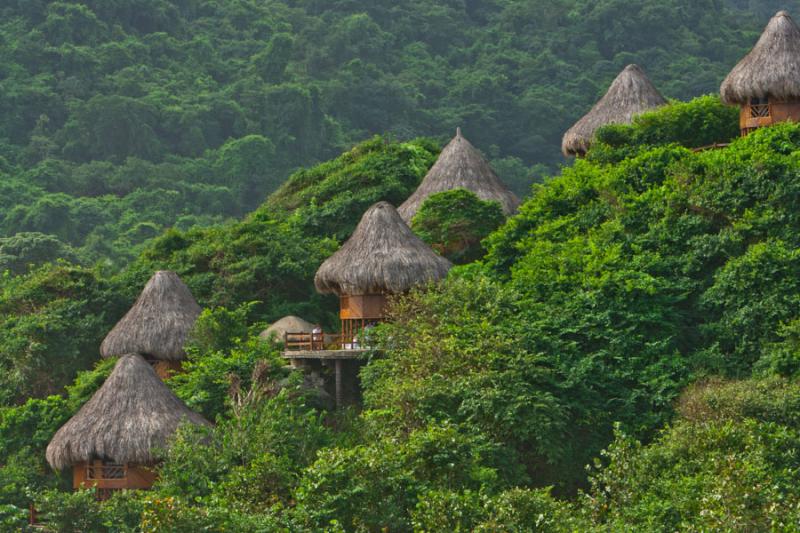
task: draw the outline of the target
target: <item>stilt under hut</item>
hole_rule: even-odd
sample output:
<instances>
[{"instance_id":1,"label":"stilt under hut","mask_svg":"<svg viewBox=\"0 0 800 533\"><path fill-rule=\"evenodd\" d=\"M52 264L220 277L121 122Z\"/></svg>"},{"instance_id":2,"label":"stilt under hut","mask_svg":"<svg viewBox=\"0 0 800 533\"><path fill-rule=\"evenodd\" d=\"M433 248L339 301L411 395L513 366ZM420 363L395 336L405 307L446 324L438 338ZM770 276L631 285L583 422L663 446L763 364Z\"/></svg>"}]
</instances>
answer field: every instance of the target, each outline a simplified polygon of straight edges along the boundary
<instances>
[{"instance_id":1,"label":"stilt under hut","mask_svg":"<svg viewBox=\"0 0 800 533\"><path fill-rule=\"evenodd\" d=\"M132 308L115 326L102 342L100 352L102 357L110 357L133 353L138 353L154 366L156 372L162 379L181 370L181 363L186 357L184 346L188 335L202 310L189 289L175 272L167 271L158 271L150 279Z\"/></svg>"},{"instance_id":2,"label":"stilt under hut","mask_svg":"<svg viewBox=\"0 0 800 533\"><path fill-rule=\"evenodd\" d=\"M386 319L387 296L406 293L414 287L444 279L453 264L437 254L411 231L394 207L386 202L379 202L368 209L348 241L319 267L315 277L315 285L318 293L338 295L340 302L341 332L333 345L313 346L309 349L287 349L283 355L292 361L293 366L306 368L312 372L322 373L323 368L333 366L335 381L333 388L337 406L350 402L358 395L357 370L366 347L361 344L364 330Z\"/></svg>"},{"instance_id":3,"label":"stilt under hut","mask_svg":"<svg viewBox=\"0 0 800 533\"><path fill-rule=\"evenodd\" d=\"M413 194L397 209L401 217L408 224L427 198L433 194L460 188L466 189L474 193L481 199L487 201L498 201L506 215L514 214L520 203L518 197L503 183L480 153L462 134L459 127L456 135L442 151L437 160Z\"/></svg>"},{"instance_id":4,"label":"stilt under hut","mask_svg":"<svg viewBox=\"0 0 800 533\"><path fill-rule=\"evenodd\" d=\"M635 116L642 113L667 104L666 100L655 87L639 65L631 64L626 67L612 83L605 95L594 105L590 111L573 125L564 135L562 141L562 151L565 156L574 156L583 157L588 151L594 139L594 135L599 128L612 124L630 124Z\"/></svg>"},{"instance_id":5,"label":"stilt under hut","mask_svg":"<svg viewBox=\"0 0 800 533\"><path fill-rule=\"evenodd\" d=\"M190 410L159 378L150 364L138 354L129 354L121 357L105 382L85 405L63 426L57 431L46 450L46 459L54 470L73 469L73 487L96 487L98 499L106 499L117 489L149 489L156 479L152 467L158 463L153 451L166 449L172 436L180 424L211 425L202 416Z\"/></svg>"},{"instance_id":6,"label":"stilt under hut","mask_svg":"<svg viewBox=\"0 0 800 533\"><path fill-rule=\"evenodd\" d=\"M769 22L755 46L733 69L722 83L720 91L723 103L740 106L740 129L743 136L758 128L781 122L800 120L800 29L786 11L779 11Z\"/></svg>"}]
</instances>

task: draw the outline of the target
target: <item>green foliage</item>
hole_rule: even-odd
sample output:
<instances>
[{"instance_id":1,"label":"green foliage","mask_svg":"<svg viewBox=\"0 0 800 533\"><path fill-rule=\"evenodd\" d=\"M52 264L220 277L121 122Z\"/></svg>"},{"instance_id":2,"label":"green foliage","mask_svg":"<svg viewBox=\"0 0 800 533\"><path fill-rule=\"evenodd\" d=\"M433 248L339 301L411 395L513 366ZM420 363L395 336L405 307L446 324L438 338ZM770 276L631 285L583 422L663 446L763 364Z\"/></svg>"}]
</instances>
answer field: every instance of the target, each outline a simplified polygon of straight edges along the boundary
<instances>
[{"instance_id":1,"label":"green foliage","mask_svg":"<svg viewBox=\"0 0 800 533\"><path fill-rule=\"evenodd\" d=\"M93 370L80 373L72 386L67 387L67 397L51 396L41 399L31 398L21 405L10 407L0 407L0 472L0 501L23 507L29 502L30 494L42 489L59 485L59 480L52 475L44 459L45 448L57 430L62 425L93 395L113 369L116 359L101 360Z\"/></svg>"},{"instance_id":2,"label":"green foliage","mask_svg":"<svg viewBox=\"0 0 800 533\"><path fill-rule=\"evenodd\" d=\"M298 506L295 513L306 527L312 530L319 530L334 522L341 524L346 530L371 531L383 529L410 531L411 512L418 497L425 498L430 491L453 490L459 487L474 490L482 489L492 491L503 485L494 464L496 448L482 438L459 433L455 427L445 425L422 428L413 432L405 439L382 439L367 445L361 445L348 448L329 448L321 452L316 461L305 471L301 482L296 491Z\"/></svg>"},{"instance_id":3,"label":"green foliage","mask_svg":"<svg viewBox=\"0 0 800 533\"><path fill-rule=\"evenodd\" d=\"M796 285L800 260L800 252L783 241L769 241L750 245L742 256L731 259L716 275L715 284L704 294L704 303L719 313L719 319L709 326L717 344L711 349L735 354L737 360L747 371L762 350L766 349L765 342L778 341L776 326L795 317L795 311L800 301L800 285ZM749 303L742 302L742 294L748 294Z\"/></svg>"},{"instance_id":4,"label":"green foliage","mask_svg":"<svg viewBox=\"0 0 800 533\"><path fill-rule=\"evenodd\" d=\"M185 347L189 354L203 354L222 351L228 351L249 338L251 329L247 325L247 320L256 302L251 302L242 305L231 311L225 308L216 308L204 309L196 321L190 334Z\"/></svg>"},{"instance_id":5,"label":"green foliage","mask_svg":"<svg viewBox=\"0 0 800 533\"><path fill-rule=\"evenodd\" d=\"M0 526L9 531L24 531L28 523L29 515L27 509L18 507L11 504L2 504L0 507Z\"/></svg>"},{"instance_id":6,"label":"green foliage","mask_svg":"<svg viewBox=\"0 0 800 533\"><path fill-rule=\"evenodd\" d=\"M678 405L678 411L682 419L692 423L739 421L747 418L793 427L797 426L800 416L800 383L775 376L766 378L732 381L727 381L716 379L701 381L692 385L682 393Z\"/></svg>"},{"instance_id":7,"label":"green foliage","mask_svg":"<svg viewBox=\"0 0 800 533\"><path fill-rule=\"evenodd\" d=\"M26 272L29 266L62 259L69 261L75 261L76 257L73 251L54 236L40 233L17 233L16 235L6 238L0 238L0 272L9 271L14 274L21 274Z\"/></svg>"},{"instance_id":8,"label":"green foliage","mask_svg":"<svg viewBox=\"0 0 800 533\"><path fill-rule=\"evenodd\" d=\"M603 455L607 466L597 462L591 480L592 489L583 499L583 505L594 521L612 530L643 531L708 530L791 530L800 518L797 513L800 497L797 493L797 447L800 436L795 427L768 421L758 416L761 399L742 390L754 383L744 382L730 387L723 384L721 397L715 398L715 389L707 389L702 392L709 405L720 404L733 397L739 399L739 409L745 417L718 417L712 410L710 419L696 418L697 411L692 411L695 420L681 420L661 433L654 443L645 446L618 431L614 442Z\"/></svg>"},{"instance_id":9,"label":"green foliage","mask_svg":"<svg viewBox=\"0 0 800 533\"><path fill-rule=\"evenodd\" d=\"M499 202L482 201L473 193L462 188L434 194L426 199L411 221L411 227L420 238L440 253L455 263L460 264L469 263L479 259L486 253L480 242L500 226L505 219Z\"/></svg>"},{"instance_id":10,"label":"green foliage","mask_svg":"<svg viewBox=\"0 0 800 533\"><path fill-rule=\"evenodd\" d=\"M592 161L600 163L618 162L633 155L638 151L660 145L675 143L688 148L699 148L728 142L739 136L739 111L737 107L724 105L716 94L697 98L687 103L674 101L661 109L636 116L631 125L612 125L601 128L597 133L596 141L589 153L589 157Z\"/></svg>"},{"instance_id":11,"label":"green foliage","mask_svg":"<svg viewBox=\"0 0 800 533\"><path fill-rule=\"evenodd\" d=\"M0 229L6 238L21 232L42 232L73 248L84 265L103 259L119 269L134 259L149 240L170 228L213 225L253 209L295 169L326 159L368 136L387 133L403 140L421 136L443 136L460 124L517 192L524 195L533 180L562 161L558 149L562 133L590 107L626 63L641 63L667 97L686 98L715 91L724 75L752 43L766 20L763 3L705 0L689 3L676 1L570 0L504 0L440 3L415 0L380 2L342 0L302 2L275 0L264 2L173 0L92 2L19 2L2 6L0 108L0 168L5 186L15 192L0 199ZM713 136L701 121L686 123L665 133Z\"/></svg>"},{"instance_id":12,"label":"green foliage","mask_svg":"<svg viewBox=\"0 0 800 533\"><path fill-rule=\"evenodd\" d=\"M242 531L260 533L268 533L274 531L288 531L287 527L278 520L268 515L254 514L249 514L238 509L227 506L225 501L204 508L193 506L186 500L175 498L161 498L157 496L146 497L141 522L141 530L149 532L166 531L177 533L193 533L199 531Z\"/></svg>"},{"instance_id":13,"label":"green foliage","mask_svg":"<svg viewBox=\"0 0 800 533\"><path fill-rule=\"evenodd\" d=\"M159 471L160 478L155 488L155 494L167 500L178 499L191 495L199 509L189 512L203 514L235 509L246 514L265 516L271 514L270 507L289 504L290 494L298 482L301 470L313 461L319 448L331 443L330 431L323 426L320 415L306 405L296 386L278 385L274 382L254 380L247 392L241 391L235 395L231 416L225 419L218 419L218 424L212 429L193 430L187 427L179 433Z\"/></svg>"},{"instance_id":14,"label":"green foliage","mask_svg":"<svg viewBox=\"0 0 800 533\"><path fill-rule=\"evenodd\" d=\"M202 304L234 308L246 302L259 301L253 308L254 313L270 322L288 314L295 314L314 321L332 325L335 319L336 299L322 297L314 291L312 280L319 265L336 250L336 242L326 236L333 236L341 242L348 238L365 210L380 199L399 203L411 193L434 160L436 152L429 141L422 140L400 143L375 138L361 144L334 160L294 174L270 200L241 222L203 230L171 231L156 239L121 278L125 287L143 284L153 270L167 268L178 272Z\"/></svg>"},{"instance_id":15,"label":"green foliage","mask_svg":"<svg viewBox=\"0 0 800 533\"><path fill-rule=\"evenodd\" d=\"M196 322L186 346L188 360L183 363L183 372L170 377L169 384L190 408L204 415L208 420L214 420L230 408L229 401L231 386L235 383L240 387L250 387L256 371L259 379L280 380L288 373L275 346L258 338L258 327L247 327L247 318L253 307L252 303L243 305L232 311L225 308L205 309Z\"/></svg>"},{"instance_id":16,"label":"green foliage","mask_svg":"<svg viewBox=\"0 0 800 533\"><path fill-rule=\"evenodd\" d=\"M382 327L381 341L393 357L373 361L362 373L366 406L381 413L381 426L386 432L409 431L424 423L456 423L470 431L482 434L500 446L498 459L501 477L518 483L528 475L540 481L548 480L566 487L580 474L578 464L590 457L583 455L592 447L586 445L598 435L581 426L579 420L591 414L581 412L580 398L593 395L580 383L565 387L564 376L540 353L528 350L532 345L516 293L480 275L457 277L452 275L442 288L419 293L395 303L392 323Z\"/></svg>"},{"instance_id":17,"label":"green foliage","mask_svg":"<svg viewBox=\"0 0 800 533\"><path fill-rule=\"evenodd\" d=\"M800 373L800 319L795 319L780 327L776 333L780 340L765 347L762 355L755 365L756 371L767 375L774 374L791 377L798 377Z\"/></svg>"},{"instance_id":18,"label":"green foliage","mask_svg":"<svg viewBox=\"0 0 800 533\"><path fill-rule=\"evenodd\" d=\"M124 273L54 264L17 277L5 274L0 284L0 362L6 366L0 421L0 476L1 520L17 521L29 493L37 495L56 522L82 512L87 516L69 526L116 531L278 530L391 531L431 530L518 531L789 529L798 518L798 393L796 384L797 274L800 126L785 124L755 132L724 149L694 152L677 118L698 117L709 136L728 127L729 114L708 98L661 110L621 132L632 135L626 144L607 144L536 188L517 214L488 238L485 261L454 268L446 281L393 299L389 321L374 330L380 357L370 354L361 370L365 409L360 413L328 414L315 409L311 380L286 368L275 347L256 338L264 323L294 311L315 321L334 322L335 301L312 294L313 271L353 229L363 209L378 199L400 199L412 190L436 153L428 141L390 142L373 138L331 162L295 174L273 198L240 223L164 233ZM47 492L62 481L45 469L42 449L55 430L100 385L114 361L78 376L65 397L53 396L94 360L99 339L131 303L147 278L158 268L177 269L206 308L189 340L187 370L167 383L192 407L217 422L213 428L182 428L166 453L155 490L97 505L87 495ZM343 22L331 21L331 51L314 67L324 71L332 57L376 54L390 42L373 15L352 14ZM247 153L262 140L250 138L228 154ZM72 20L69 9L54 5L52 15ZM587 481L583 466L599 455ZM725 381L755 373L768 378ZM367 68L350 63L351 75ZM369 47L351 38L363 33ZM263 59L260 77L273 59ZM292 58L281 74L292 74Z\"/></svg>"},{"instance_id":19,"label":"green foliage","mask_svg":"<svg viewBox=\"0 0 800 533\"><path fill-rule=\"evenodd\" d=\"M334 160L294 174L266 203L266 207L294 212L289 220L307 235L328 235L343 241L351 234L356 222L371 205L383 199L397 206L413 192L439 153L437 147L429 141L422 139L402 143L392 142L376 137L359 145Z\"/></svg>"},{"instance_id":20,"label":"green foliage","mask_svg":"<svg viewBox=\"0 0 800 533\"><path fill-rule=\"evenodd\" d=\"M104 336L122 314L121 298L112 285L97 272L62 264L43 267L24 277L0 277L0 396L0 403L8 405L28 397L41 397L57 393L74 378L78 371L88 369L98 357L98 347Z\"/></svg>"},{"instance_id":21,"label":"green foliage","mask_svg":"<svg viewBox=\"0 0 800 533\"><path fill-rule=\"evenodd\" d=\"M469 491L458 493L442 491L430 492L421 497L413 513L414 531L450 531L457 532L472 531L484 533L493 532L515 533L530 532L561 532L588 531L588 525L567 505L553 498L548 489L533 490L519 489L511 489L492 497Z\"/></svg>"},{"instance_id":22,"label":"green foliage","mask_svg":"<svg viewBox=\"0 0 800 533\"><path fill-rule=\"evenodd\" d=\"M586 159L538 189L516 217L491 237L487 263L493 274L509 282L522 296L537 351L557 355L569 376L578 370L610 380L598 390L603 397L618 397L622 389L632 393L622 405L632 409L628 415L615 414L616 420L638 420L637 431L664 423L663 414L649 420L643 413L665 413L689 373L748 376L757 360L779 343L784 326L797 318L793 272L798 220L793 206L797 198L796 161L798 130L793 124L760 130L725 149L696 153L669 145L637 151L632 157L612 166Z\"/></svg>"},{"instance_id":23,"label":"green foliage","mask_svg":"<svg viewBox=\"0 0 800 533\"><path fill-rule=\"evenodd\" d=\"M41 521L57 531L67 533L83 533L89 531L105 532L103 517L99 510L99 505L96 500L94 490L89 489L70 492L63 492L55 490L44 491L38 494L35 503Z\"/></svg>"}]
</instances>

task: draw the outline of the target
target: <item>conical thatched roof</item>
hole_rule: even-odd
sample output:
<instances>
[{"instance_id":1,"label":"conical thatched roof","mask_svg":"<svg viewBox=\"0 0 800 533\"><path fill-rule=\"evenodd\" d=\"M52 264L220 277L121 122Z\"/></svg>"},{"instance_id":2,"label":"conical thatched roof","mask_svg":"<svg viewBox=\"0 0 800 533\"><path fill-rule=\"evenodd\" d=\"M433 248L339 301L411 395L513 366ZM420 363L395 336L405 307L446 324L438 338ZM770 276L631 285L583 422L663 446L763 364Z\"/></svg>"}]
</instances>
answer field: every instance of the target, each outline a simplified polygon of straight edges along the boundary
<instances>
[{"instance_id":1,"label":"conical thatched roof","mask_svg":"<svg viewBox=\"0 0 800 533\"><path fill-rule=\"evenodd\" d=\"M426 199L432 194L459 188L463 188L473 192L481 199L499 201L506 216L513 214L519 205L520 201L497 176L477 149L463 137L459 128L456 135L444 149L417 189L397 210L403 219L408 224Z\"/></svg>"},{"instance_id":2,"label":"conical thatched roof","mask_svg":"<svg viewBox=\"0 0 800 533\"><path fill-rule=\"evenodd\" d=\"M188 335L201 311L199 306L188 288L174 271L157 271L148 282L134 305L105 338L101 345L100 352L103 357L117 356L122 354L135 353L152 357L156 359L177 361L186 358L183 347Z\"/></svg>"},{"instance_id":3,"label":"conical thatched roof","mask_svg":"<svg viewBox=\"0 0 800 533\"><path fill-rule=\"evenodd\" d=\"M105 459L120 463L150 464L154 461L153 450L165 448L170 438L182 422L203 425L209 424L203 417L189 409L159 378L151 366L140 355L131 354L121 357L107 380L88 402L63 426L57 431L46 450L47 461L57 471L82 462L97 459Z\"/></svg>"},{"instance_id":4,"label":"conical thatched roof","mask_svg":"<svg viewBox=\"0 0 800 533\"><path fill-rule=\"evenodd\" d=\"M356 295L386 293L397 294L405 292L415 286L444 278L452 265L448 260L438 255L412 232L393 206L385 202L379 202L368 209L350 238L339 250L322 264L315 276L315 284L318 291L324 294L333 293L340 295Z\"/></svg>"},{"instance_id":5,"label":"conical thatched roof","mask_svg":"<svg viewBox=\"0 0 800 533\"><path fill-rule=\"evenodd\" d=\"M765 98L770 97L778 101L784 101L800 98L800 30L786 11L779 11L769 22L757 43L748 55L738 63L722 83L721 90L722 101L729 104L740 104L748 102L750 98Z\"/></svg>"},{"instance_id":6,"label":"conical thatched roof","mask_svg":"<svg viewBox=\"0 0 800 533\"><path fill-rule=\"evenodd\" d=\"M303 319L296 316L291 315L282 318L271 325L259 335L260 338L267 339L274 333L278 340L282 340L284 333L311 333L315 325Z\"/></svg>"},{"instance_id":7,"label":"conical thatched roof","mask_svg":"<svg viewBox=\"0 0 800 533\"><path fill-rule=\"evenodd\" d=\"M596 103L592 109L569 129L565 134L562 141L562 152L566 155L582 155L588 151L596 131L601 127L611 124L630 123L634 116L668 103L639 66L632 64L626 67L612 83L606 94Z\"/></svg>"}]
</instances>

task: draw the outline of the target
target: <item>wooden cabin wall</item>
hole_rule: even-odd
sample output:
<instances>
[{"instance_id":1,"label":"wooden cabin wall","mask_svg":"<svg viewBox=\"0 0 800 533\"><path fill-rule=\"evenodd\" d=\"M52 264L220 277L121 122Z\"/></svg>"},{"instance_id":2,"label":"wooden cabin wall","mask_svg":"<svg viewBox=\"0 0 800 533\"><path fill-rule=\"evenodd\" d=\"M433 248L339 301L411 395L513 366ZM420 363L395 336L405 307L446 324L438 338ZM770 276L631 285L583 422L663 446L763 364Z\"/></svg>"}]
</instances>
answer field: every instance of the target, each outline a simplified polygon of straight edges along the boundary
<instances>
[{"instance_id":1,"label":"wooden cabin wall","mask_svg":"<svg viewBox=\"0 0 800 533\"><path fill-rule=\"evenodd\" d=\"M101 480L87 479L87 462L82 462L73 466L73 489L93 487L112 489L150 489L156 481L156 472L151 468L138 465L128 465L126 478L120 479L109 479ZM99 467L102 466L102 461L97 460L94 464Z\"/></svg>"},{"instance_id":2,"label":"wooden cabin wall","mask_svg":"<svg viewBox=\"0 0 800 533\"><path fill-rule=\"evenodd\" d=\"M769 116L763 117L751 117L750 105L743 105L740 109L740 129L744 135L754 129L771 125L776 123L787 122L800 122L800 102L770 102L770 112Z\"/></svg>"},{"instance_id":3,"label":"wooden cabin wall","mask_svg":"<svg viewBox=\"0 0 800 533\"><path fill-rule=\"evenodd\" d=\"M373 320L380 320L385 317L387 299L385 295L379 294L371 294L367 295L343 296L340 299L340 318L343 320L362 319Z\"/></svg>"},{"instance_id":4,"label":"wooden cabin wall","mask_svg":"<svg viewBox=\"0 0 800 533\"><path fill-rule=\"evenodd\" d=\"M800 122L800 102L796 102L792 103L771 103L771 112L773 119L773 123L786 122Z\"/></svg>"}]
</instances>

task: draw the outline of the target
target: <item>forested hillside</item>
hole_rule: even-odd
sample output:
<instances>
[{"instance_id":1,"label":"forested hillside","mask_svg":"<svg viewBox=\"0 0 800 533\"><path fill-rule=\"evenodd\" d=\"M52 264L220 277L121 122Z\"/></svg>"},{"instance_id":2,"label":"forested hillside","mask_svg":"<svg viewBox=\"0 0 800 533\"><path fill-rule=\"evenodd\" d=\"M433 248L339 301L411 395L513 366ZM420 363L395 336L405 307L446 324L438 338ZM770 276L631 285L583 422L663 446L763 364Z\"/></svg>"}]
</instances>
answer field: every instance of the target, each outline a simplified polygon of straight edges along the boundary
<instances>
[{"instance_id":1,"label":"forested hillside","mask_svg":"<svg viewBox=\"0 0 800 533\"><path fill-rule=\"evenodd\" d=\"M715 91L724 74L750 45L764 22L766 2L658 0L629 1L546 0L390 1L106 0L65 2L32 1L5 3L0 11L0 270L24 271L29 264L61 257L88 264L101 260L116 269L136 257L143 243L172 227L182 229L217 223L253 210L297 168L330 158L376 133L403 140L425 135L444 140L459 126L489 157L500 175L523 197L530 183L561 161L558 149L560 134L598 98L619 70L629 62L640 62L666 96L683 99Z\"/></svg>"},{"instance_id":2,"label":"forested hillside","mask_svg":"<svg viewBox=\"0 0 800 533\"><path fill-rule=\"evenodd\" d=\"M124 274L55 264L2 280L2 349L4 407L0 411L0 520L20 528L32 498L45 521L60 531L322 531L561 531L790 530L800 521L798 405L798 223L800 127L790 124L764 128L738 140L737 112L711 95L641 116L632 126L604 127L587 157L535 189L520 211L486 239L484 259L454 269L444 284L393 301L391 322L374 332L381 353L363 368L364 410L329 411L316 391L281 363L275 347L255 337L265 323L291 311L326 322L336 304L312 293L312 272L336 247L336 240L320 237L320 226L340 239L349 234L364 208L379 197L397 202L410 193L437 153L426 140L401 143L375 138L327 163L295 174L268 202L243 221L219 228L172 231L154 241ZM76 370L93 364L98 342L131 303L145 280L158 267L178 270L205 307L187 347L189 362L168 384L193 409L217 423L212 429L182 431L165 456L153 491L118 495L98 504L90 491L68 492L70 475L53 473L44 463L44 445L106 379L114 360L102 361L70 383ZM690 148L732 140L728 148L696 152Z\"/></svg>"},{"instance_id":3,"label":"forested hillside","mask_svg":"<svg viewBox=\"0 0 800 533\"><path fill-rule=\"evenodd\" d=\"M752 44L768 16L779 7L800 11L800 2L561 0L370 1L350 0L19 1L0 6L0 511L0 530L27 531L30 504L51 530L67 533L239 531L423 532L798 531L800 521L800 124L776 124L739 137L739 110L722 104L716 94L721 78ZM410 225L425 242L457 263L445 280L391 299L388 322L374 327L359 376L364 398L356 407L333 410L330 397L309 376L286 365L278 346L259 337L266 324L292 313L331 329L338 327L337 298L316 293L313 273L348 239L365 210L380 200L399 205L415 190L458 125L524 199L517 214L505 219L500 206L460 189L429 197ZM161 383L214 426L181 428L166 449L157 449L157 481L150 491L121 491L100 503L92 490L72 491L72 472L50 469L44 451L57 430L89 401L118 361L99 357L100 341L133 304L146 281L161 268L177 272L203 308L185 345L183 371ZM636 61L672 103L598 132L586 157L559 168L562 131L589 108L624 65Z\"/></svg>"}]
</instances>

